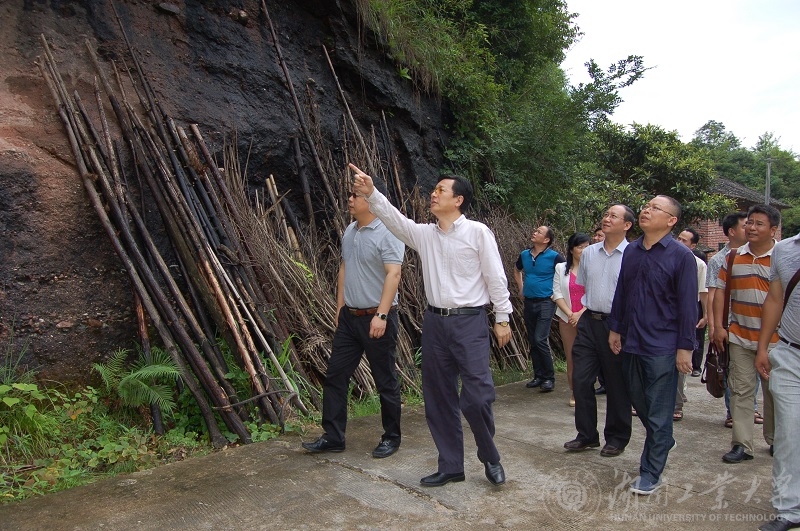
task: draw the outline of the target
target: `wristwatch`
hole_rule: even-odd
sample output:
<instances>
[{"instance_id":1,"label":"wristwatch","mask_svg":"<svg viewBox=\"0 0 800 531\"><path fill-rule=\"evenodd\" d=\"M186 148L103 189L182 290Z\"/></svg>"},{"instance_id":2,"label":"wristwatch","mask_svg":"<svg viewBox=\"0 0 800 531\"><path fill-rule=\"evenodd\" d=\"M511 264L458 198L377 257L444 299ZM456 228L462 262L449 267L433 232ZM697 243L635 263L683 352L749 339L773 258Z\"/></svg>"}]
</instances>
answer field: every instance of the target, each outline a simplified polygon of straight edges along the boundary
<instances>
[{"instance_id":1,"label":"wristwatch","mask_svg":"<svg viewBox=\"0 0 800 531\"><path fill-rule=\"evenodd\" d=\"M497 324L503 327L508 327L509 325L509 321L503 321L501 322L497 322Z\"/></svg>"},{"instance_id":2,"label":"wristwatch","mask_svg":"<svg viewBox=\"0 0 800 531\"><path fill-rule=\"evenodd\" d=\"M376 314L375 315L380 319L384 321L386 321L388 317L388 315L384 313L376 312Z\"/></svg>"}]
</instances>

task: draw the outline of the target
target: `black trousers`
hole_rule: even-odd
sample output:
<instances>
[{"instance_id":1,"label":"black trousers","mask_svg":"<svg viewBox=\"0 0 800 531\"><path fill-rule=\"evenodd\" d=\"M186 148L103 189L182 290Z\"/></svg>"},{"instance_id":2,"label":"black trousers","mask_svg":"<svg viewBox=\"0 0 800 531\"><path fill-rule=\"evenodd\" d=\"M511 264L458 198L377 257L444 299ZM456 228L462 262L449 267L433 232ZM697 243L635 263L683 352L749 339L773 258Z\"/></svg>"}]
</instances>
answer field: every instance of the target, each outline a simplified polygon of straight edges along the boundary
<instances>
[{"instance_id":1,"label":"black trousers","mask_svg":"<svg viewBox=\"0 0 800 531\"><path fill-rule=\"evenodd\" d=\"M438 473L459 473L464 471L464 447L461 412L467 421L477 446L477 456L481 462L499 463L500 456L494 441L495 427L492 405L495 400L495 389L489 365L490 345L488 320L485 310L476 315L439 316L427 310L424 315L422 341L422 378L426 420L438 452Z\"/></svg>"},{"instance_id":2,"label":"black trousers","mask_svg":"<svg viewBox=\"0 0 800 531\"><path fill-rule=\"evenodd\" d=\"M613 354L608 344L609 329L607 321L594 319L587 310L582 316L577 325L577 335L573 348L573 392L575 400L575 425L578 432L578 439L585 442L599 442L599 435L597 427L597 399L594 393L594 383L599 370L602 370L606 392L607 407L604 431L605 443L620 448L626 448L631 436L631 403L623 376L622 357Z\"/></svg>"},{"instance_id":3,"label":"black trousers","mask_svg":"<svg viewBox=\"0 0 800 531\"><path fill-rule=\"evenodd\" d=\"M400 427L401 406L400 387L396 371L396 345L398 333L398 318L396 309L392 308L388 314L386 331L381 338L373 339L369 337L369 328L373 315L353 316L345 307L339 314L338 326L334 336L323 389L323 414L322 425L326 438L332 442L345 443L349 381L361 361L362 353L366 355L375 384L380 397L382 425L384 430L383 438L399 440L401 436Z\"/></svg>"}]
</instances>

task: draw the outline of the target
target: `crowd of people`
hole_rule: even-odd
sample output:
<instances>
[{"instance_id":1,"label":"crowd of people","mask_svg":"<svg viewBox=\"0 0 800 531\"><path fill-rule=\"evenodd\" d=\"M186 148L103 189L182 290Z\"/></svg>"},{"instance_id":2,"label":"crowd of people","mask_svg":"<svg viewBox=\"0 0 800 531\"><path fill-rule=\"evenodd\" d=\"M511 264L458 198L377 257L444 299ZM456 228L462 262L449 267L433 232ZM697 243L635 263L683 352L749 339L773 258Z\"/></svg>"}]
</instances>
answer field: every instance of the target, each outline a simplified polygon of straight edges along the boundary
<instances>
[{"instance_id":1,"label":"crowd of people","mask_svg":"<svg viewBox=\"0 0 800 531\"><path fill-rule=\"evenodd\" d=\"M565 355L577 436L563 444L568 453L600 447L596 395L607 394L602 457L620 456L630 441L633 415L638 417L646 432L638 474L629 486L630 493L647 496L659 489L670 451L676 447L672 426L684 416L686 376L701 376L706 333L719 351L729 352L725 425L732 428L731 449L720 458L730 465L754 458L754 424L763 423L763 434L773 457L773 502L777 517L759 528L772 531L800 527L800 461L792 446L800 431L800 292L792 291L800 276L800 235L775 243L781 213L769 205L753 205L747 213L731 213L721 223L729 243L708 260L697 248L700 236L691 226L676 230L683 213L678 200L658 194L636 213L625 204L610 205L592 236L577 232L567 239L565 257L554 248L555 230L543 224L531 232L531 245L520 253L514 269L518 295L522 300L533 375L526 386L550 393L556 385L550 342L551 323L556 318ZM427 305L422 324L422 384L426 421L439 455L437 471L419 480L423 487L437 487L465 480L462 414L471 428L486 477L495 486L507 480L494 439L494 385L489 365L491 329L500 348L509 342L512 307L506 275L495 237L486 225L465 217L473 196L471 183L459 175L442 178L431 193L430 209L436 223L417 223L405 216L376 188L370 176L351 164L353 179L349 207L354 220L344 233L337 289L337 323L323 391L323 435L302 446L312 453L344 451L348 382L365 353L380 397L383 434L372 455L378 459L393 455L400 447L400 388L394 363L398 324L396 308L404 245L419 253ZM629 242L628 233L637 223L641 236ZM763 395L763 415L758 412L757 387Z\"/></svg>"}]
</instances>

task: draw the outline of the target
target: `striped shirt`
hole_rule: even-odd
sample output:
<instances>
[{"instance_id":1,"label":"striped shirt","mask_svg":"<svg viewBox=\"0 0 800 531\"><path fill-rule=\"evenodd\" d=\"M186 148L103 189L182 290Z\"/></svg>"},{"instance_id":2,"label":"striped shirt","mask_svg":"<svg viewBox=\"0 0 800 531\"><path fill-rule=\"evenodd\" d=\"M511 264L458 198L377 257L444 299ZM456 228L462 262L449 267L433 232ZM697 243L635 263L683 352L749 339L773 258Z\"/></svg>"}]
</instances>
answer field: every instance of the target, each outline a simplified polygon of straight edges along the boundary
<instances>
[{"instance_id":1,"label":"striped shirt","mask_svg":"<svg viewBox=\"0 0 800 531\"><path fill-rule=\"evenodd\" d=\"M730 277L731 285L731 293L729 339L733 343L753 351L757 349L758 338L761 326L761 317L762 309L769 287L769 280L773 247L765 253L759 256L754 255L750 250L749 242L739 248L734 260ZM720 269L716 285L718 290L725 290L728 277L727 260ZM770 341L771 345L778 341L778 337L775 333Z\"/></svg>"}]
</instances>

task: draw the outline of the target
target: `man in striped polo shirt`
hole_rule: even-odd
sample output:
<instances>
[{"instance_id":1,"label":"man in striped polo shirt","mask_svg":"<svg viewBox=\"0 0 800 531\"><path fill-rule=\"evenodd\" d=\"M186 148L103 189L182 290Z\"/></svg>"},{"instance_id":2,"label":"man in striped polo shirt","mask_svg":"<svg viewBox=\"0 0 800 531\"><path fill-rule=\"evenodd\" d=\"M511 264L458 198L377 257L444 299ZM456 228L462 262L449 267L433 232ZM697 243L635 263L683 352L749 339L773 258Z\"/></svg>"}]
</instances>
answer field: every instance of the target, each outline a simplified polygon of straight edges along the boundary
<instances>
[{"instance_id":1,"label":"man in striped polo shirt","mask_svg":"<svg viewBox=\"0 0 800 531\"><path fill-rule=\"evenodd\" d=\"M720 270L716 286L718 294L724 293L727 281L731 283L730 324L728 331L723 326L724 297L714 297L714 341L721 350L728 340L730 357L728 382L731 393L730 409L733 420L732 449L722 457L724 462L733 463L753 459L754 449L754 438L752 405L755 397L757 376L754 364L761 324L762 308L768 292L772 250L775 244L774 236L780 223L780 214L776 208L760 203L749 208L746 225L747 243L738 249L730 273L726 262ZM762 376L761 385L763 394L764 438L772 446L774 429L772 398L766 381ZM773 334L770 347L778 340L777 334Z\"/></svg>"}]
</instances>

